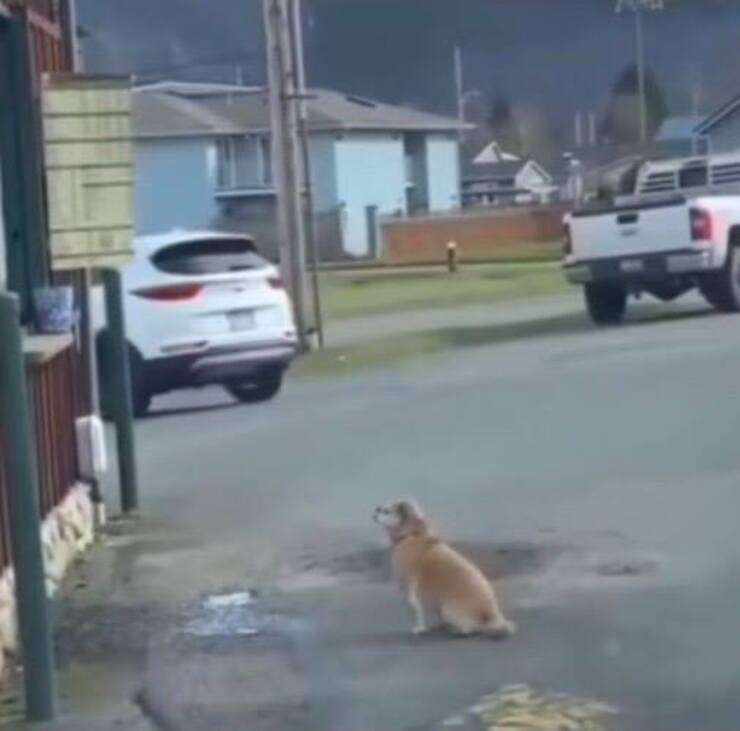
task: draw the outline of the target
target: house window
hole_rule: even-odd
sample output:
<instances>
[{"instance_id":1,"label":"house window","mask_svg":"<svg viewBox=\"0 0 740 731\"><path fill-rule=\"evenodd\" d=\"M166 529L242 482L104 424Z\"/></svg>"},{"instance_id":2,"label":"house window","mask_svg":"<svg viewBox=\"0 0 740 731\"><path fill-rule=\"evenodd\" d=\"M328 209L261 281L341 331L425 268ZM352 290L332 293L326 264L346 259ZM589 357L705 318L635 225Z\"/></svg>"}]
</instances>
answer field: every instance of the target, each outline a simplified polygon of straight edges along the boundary
<instances>
[{"instance_id":1,"label":"house window","mask_svg":"<svg viewBox=\"0 0 740 731\"><path fill-rule=\"evenodd\" d=\"M232 136L218 139L216 145L217 186L219 190L224 191L266 187L271 187L273 183L270 141L268 137Z\"/></svg>"},{"instance_id":2,"label":"house window","mask_svg":"<svg viewBox=\"0 0 740 731\"><path fill-rule=\"evenodd\" d=\"M253 165L253 157L250 153L251 140L246 137L227 137L217 140L217 181L219 189L224 190L240 189L249 187L254 175L254 171L250 169L250 157Z\"/></svg>"},{"instance_id":3,"label":"house window","mask_svg":"<svg viewBox=\"0 0 740 731\"><path fill-rule=\"evenodd\" d=\"M273 185L272 150L271 141L269 137L260 137L258 142L259 146L260 160L260 181L263 186L270 187Z\"/></svg>"}]
</instances>

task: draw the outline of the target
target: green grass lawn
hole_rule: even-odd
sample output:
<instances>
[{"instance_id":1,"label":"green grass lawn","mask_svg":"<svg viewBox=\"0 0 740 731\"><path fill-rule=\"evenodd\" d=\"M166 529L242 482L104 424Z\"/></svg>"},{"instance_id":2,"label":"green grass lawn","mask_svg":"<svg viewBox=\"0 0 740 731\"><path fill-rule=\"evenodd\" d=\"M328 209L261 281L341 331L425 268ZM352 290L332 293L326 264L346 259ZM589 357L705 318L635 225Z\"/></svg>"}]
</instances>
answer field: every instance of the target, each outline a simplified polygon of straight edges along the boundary
<instances>
[{"instance_id":1,"label":"green grass lawn","mask_svg":"<svg viewBox=\"0 0 740 731\"><path fill-rule=\"evenodd\" d=\"M324 313L327 321L359 316L417 309L437 308L554 294L566 291L566 284L559 264L552 262L532 263L463 264L457 273L451 274L442 267L432 267L338 270L322 273L321 278Z\"/></svg>"},{"instance_id":2,"label":"green grass lawn","mask_svg":"<svg viewBox=\"0 0 740 731\"><path fill-rule=\"evenodd\" d=\"M570 315L559 315L521 322L495 324L488 326L465 326L442 328L413 333L395 335L345 347L330 347L310 353L299 360L294 369L297 376L311 379L329 377L382 367L393 367L424 356L429 356L456 349L464 349L536 337L581 331L592 327L584 312Z\"/></svg>"}]
</instances>

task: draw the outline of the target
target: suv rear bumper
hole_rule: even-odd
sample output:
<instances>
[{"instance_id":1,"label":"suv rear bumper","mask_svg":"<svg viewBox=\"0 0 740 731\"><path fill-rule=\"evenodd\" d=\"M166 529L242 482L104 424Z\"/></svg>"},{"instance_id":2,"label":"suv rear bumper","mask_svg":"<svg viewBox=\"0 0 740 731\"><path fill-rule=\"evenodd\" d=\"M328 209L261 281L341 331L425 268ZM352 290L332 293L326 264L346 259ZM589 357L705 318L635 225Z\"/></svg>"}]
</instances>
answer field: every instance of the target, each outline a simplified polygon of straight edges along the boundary
<instances>
[{"instance_id":1,"label":"suv rear bumper","mask_svg":"<svg viewBox=\"0 0 740 731\"><path fill-rule=\"evenodd\" d=\"M202 385L237 380L253 375L270 368L287 368L295 356L296 351L295 347L281 346L277 346L258 350L248 350L224 354L210 354L198 359L191 364L188 370L189 375L196 385Z\"/></svg>"},{"instance_id":2,"label":"suv rear bumper","mask_svg":"<svg viewBox=\"0 0 740 731\"><path fill-rule=\"evenodd\" d=\"M171 356L144 361L142 365L144 371L143 376L147 389L155 393L162 393L179 388L248 380L270 371L287 369L297 355L297 344L285 341L258 344L249 347L214 349L194 354Z\"/></svg>"},{"instance_id":3,"label":"suv rear bumper","mask_svg":"<svg viewBox=\"0 0 740 731\"><path fill-rule=\"evenodd\" d=\"M702 273L716 269L711 250L682 249L655 254L650 254L566 262L563 266L566 278L573 284L583 284L600 281L608 281L641 282Z\"/></svg>"}]
</instances>

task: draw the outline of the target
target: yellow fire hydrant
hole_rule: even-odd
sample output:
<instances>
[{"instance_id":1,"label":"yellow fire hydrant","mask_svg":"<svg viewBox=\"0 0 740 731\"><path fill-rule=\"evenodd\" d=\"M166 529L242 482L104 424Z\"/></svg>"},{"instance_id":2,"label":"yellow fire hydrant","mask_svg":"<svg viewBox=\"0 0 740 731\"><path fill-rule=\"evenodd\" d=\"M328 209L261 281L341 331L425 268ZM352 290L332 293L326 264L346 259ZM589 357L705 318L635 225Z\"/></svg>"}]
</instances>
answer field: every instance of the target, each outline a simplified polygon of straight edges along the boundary
<instances>
[{"instance_id":1,"label":"yellow fire hydrant","mask_svg":"<svg viewBox=\"0 0 740 731\"><path fill-rule=\"evenodd\" d=\"M446 247L446 257L448 272L453 273L458 272L458 244L454 241L449 241Z\"/></svg>"}]
</instances>

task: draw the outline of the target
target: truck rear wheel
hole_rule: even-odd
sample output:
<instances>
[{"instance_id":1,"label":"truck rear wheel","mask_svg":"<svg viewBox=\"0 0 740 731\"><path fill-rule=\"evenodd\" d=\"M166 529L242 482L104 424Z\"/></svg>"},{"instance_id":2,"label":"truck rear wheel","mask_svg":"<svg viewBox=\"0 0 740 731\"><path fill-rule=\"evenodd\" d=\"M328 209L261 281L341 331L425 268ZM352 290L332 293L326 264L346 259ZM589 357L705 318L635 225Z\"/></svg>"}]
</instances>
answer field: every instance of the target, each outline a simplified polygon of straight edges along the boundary
<instances>
[{"instance_id":1,"label":"truck rear wheel","mask_svg":"<svg viewBox=\"0 0 740 731\"><path fill-rule=\"evenodd\" d=\"M597 324L604 325L617 324L621 322L625 314L627 301L627 291L625 287L616 283L589 283L585 285L584 290L586 305L591 319Z\"/></svg>"},{"instance_id":2,"label":"truck rear wheel","mask_svg":"<svg viewBox=\"0 0 740 731\"><path fill-rule=\"evenodd\" d=\"M709 304L719 311L731 313L740 311L740 247L733 246L729 249L725 265L719 272L707 275L700 281L700 290Z\"/></svg>"}]
</instances>

